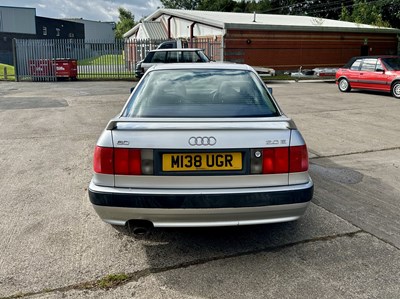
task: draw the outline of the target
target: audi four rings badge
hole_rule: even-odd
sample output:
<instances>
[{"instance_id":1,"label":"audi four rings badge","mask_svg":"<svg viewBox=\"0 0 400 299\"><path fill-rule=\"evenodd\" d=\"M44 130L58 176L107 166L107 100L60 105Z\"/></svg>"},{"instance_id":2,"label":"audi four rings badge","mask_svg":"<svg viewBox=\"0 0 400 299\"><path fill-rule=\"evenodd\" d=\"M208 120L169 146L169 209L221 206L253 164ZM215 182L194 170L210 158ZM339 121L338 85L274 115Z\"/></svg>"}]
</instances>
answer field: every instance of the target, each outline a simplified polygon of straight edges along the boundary
<instances>
[{"instance_id":1,"label":"audi four rings badge","mask_svg":"<svg viewBox=\"0 0 400 299\"><path fill-rule=\"evenodd\" d=\"M208 137L203 137L197 136L199 137L191 136L188 141L189 145L194 146L211 146L215 145L217 141L215 137L212 136Z\"/></svg>"}]
</instances>

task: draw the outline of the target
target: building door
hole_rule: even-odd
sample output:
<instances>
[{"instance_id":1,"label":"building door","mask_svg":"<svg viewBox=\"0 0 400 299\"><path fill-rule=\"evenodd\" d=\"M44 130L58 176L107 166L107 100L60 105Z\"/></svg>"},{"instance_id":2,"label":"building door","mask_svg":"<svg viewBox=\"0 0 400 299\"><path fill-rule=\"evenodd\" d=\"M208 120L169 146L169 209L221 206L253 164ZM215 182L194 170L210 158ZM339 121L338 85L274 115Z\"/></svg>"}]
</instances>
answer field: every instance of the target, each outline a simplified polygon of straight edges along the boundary
<instances>
[{"instance_id":1,"label":"building door","mask_svg":"<svg viewBox=\"0 0 400 299\"><path fill-rule=\"evenodd\" d=\"M361 54L359 55L364 56L368 56L369 54L369 47L368 45L364 45L362 46L361 47Z\"/></svg>"}]
</instances>

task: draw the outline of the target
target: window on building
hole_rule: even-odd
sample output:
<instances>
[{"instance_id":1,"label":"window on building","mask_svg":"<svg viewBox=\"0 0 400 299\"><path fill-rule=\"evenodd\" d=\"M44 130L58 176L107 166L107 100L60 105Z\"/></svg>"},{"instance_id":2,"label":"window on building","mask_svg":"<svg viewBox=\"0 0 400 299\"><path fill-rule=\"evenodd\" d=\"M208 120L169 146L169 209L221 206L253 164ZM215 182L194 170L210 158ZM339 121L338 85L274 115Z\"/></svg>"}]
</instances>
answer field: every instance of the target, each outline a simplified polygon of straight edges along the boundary
<instances>
[{"instance_id":1,"label":"window on building","mask_svg":"<svg viewBox=\"0 0 400 299\"><path fill-rule=\"evenodd\" d=\"M60 36L60 29L58 28L56 28L56 36Z\"/></svg>"},{"instance_id":2,"label":"window on building","mask_svg":"<svg viewBox=\"0 0 400 299\"><path fill-rule=\"evenodd\" d=\"M43 26L42 31L43 29L43 35L46 36L47 36L47 27Z\"/></svg>"}]
</instances>

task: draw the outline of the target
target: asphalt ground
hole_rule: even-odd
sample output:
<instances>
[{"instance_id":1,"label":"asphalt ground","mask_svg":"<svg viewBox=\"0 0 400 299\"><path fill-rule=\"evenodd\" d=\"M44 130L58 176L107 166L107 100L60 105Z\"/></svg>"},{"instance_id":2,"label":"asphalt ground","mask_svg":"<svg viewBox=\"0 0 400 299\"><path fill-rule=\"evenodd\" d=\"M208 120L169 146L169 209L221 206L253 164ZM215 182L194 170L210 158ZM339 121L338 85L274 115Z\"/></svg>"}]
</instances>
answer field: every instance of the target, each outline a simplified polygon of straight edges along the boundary
<instances>
[{"instance_id":1,"label":"asphalt ground","mask_svg":"<svg viewBox=\"0 0 400 299\"><path fill-rule=\"evenodd\" d=\"M284 111L295 120L307 142L310 153L310 172L315 184L314 199L305 216L296 222L246 227L196 229L155 229L145 238L136 238L124 228L112 226L102 222L91 206L86 192L92 173L92 154L97 139L109 119L119 112L128 96L131 82L76 82L37 83L0 82L0 298L290 298L400 298L400 101L386 94L367 92L340 93L334 83L320 82L270 82L274 94Z\"/></svg>"}]
</instances>

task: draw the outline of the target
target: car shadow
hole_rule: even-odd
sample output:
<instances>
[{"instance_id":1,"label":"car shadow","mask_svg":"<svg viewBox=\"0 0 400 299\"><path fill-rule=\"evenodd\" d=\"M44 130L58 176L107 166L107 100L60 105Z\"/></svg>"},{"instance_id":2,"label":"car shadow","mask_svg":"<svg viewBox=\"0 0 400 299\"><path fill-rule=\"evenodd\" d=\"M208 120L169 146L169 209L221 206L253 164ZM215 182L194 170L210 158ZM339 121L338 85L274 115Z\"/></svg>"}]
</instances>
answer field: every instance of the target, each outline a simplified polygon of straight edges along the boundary
<instances>
[{"instance_id":1,"label":"car shadow","mask_svg":"<svg viewBox=\"0 0 400 299\"><path fill-rule=\"evenodd\" d=\"M357 93L369 95L373 95L380 96L388 98L394 98L391 94L391 93L380 91L365 90L353 88L351 91L351 93Z\"/></svg>"},{"instance_id":2,"label":"car shadow","mask_svg":"<svg viewBox=\"0 0 400 299\"><path fill-rule=\"evenodd\" d=\"M155 228L146 235L138 237L131 233L127 227L114 227L128 242L132 242L144 251L148 272L155 276L150 280L156 289L162 287L172 292L185 296L193 295L208 299L207 291L214 294L220 294L219 298L229 298L233 291L219 293L222 286L226 287L230 280L238 281L242 279L250 281L265 278L256 276L261 272L253 272L249 265L256 264L266 268L265 272L272 276L267 267L273 267L277 269L285 265L285 255L296 250L295 248L303 248L303 256L308 256L310 247L294 247L310 243L333 239L338 236L359 232L359 228L350 224L346 219L351 218L360 213L360 207L369 207L370 202L365 202L366 196L376 189L376 184L362 174L355 170L341 166L327 158L311 161L310 168L310 173L315 182L316 193L313 200L303 217L294 222L249 226L206 228ZM292 255L287 259L293 259L306 267L315 261L302 260ZM346 191L357 195L351 204L355 209L349 210L349 195ZM292 275L290 266L286 265L285 273ZM245 277L241 277L242 272L235 267L241 267L246 272ZM277 262L273 259L282 253L281 262ZM364 222L363 217L374 217L366 213L360 220ZM285 277L282 273L276 279ZM222 282L214 281L218 277ZM344 219L336 215L344 215ZM252 288L248 286L247 292Z\"/></svg>"},{"instance_id":3,"label":"car shadow","mask_svg":"<svg viewBox=\"0 0 400 299\"><path fill-rule=\"evenodd\" d=\"M141 247L145 254L150 273L155 276L150 280L154 288L166 290L182 296L192 296L204 298L230 298L237 292L232 289L245 280L248 284L242 286L246 292L251 292L254 286L261 292L263 284L268 283L268 277L278 281L294 275L306 275L308 280L313 275L309 273L298 273L291 268L300 265L303 270L315 264L320 256L324 256L324 252L316 252L320 245L336 237L359 232L364 228L371 228L370 222L376 227L377 235L386 238L378 231L386 216L394 222L397 216L396 211L390 212L391 201L395 200L395 190L390 191L390 186L385 186L386 193L382 195L382 184L379 180L365 175L356 170L337 164L329 158L311 160L310 173L315 183L315 196L304 216L295 222L251 226L208 228L188 228L154 229L147 235L139 239L134 236L124 227L115 227L121 233ZM327 260L340 258L342 253L333 251ZM389 202L379 207L376 198ZM397 228L390 227L391 233L395 236ZM292 289L290 294L294 295L296 291ZM257 284L252 282L260 280ZM221 288L226 289L222 293Z\"/></svg>"},{"instance_id":4,"label":"car shadow","mask_svg":"<svg viewBox=\"0 0 400 299\"><path fill-rule=\"evenodd\" d=\"M192 228L153 228L147 234L138 236L134 234L126 227L114 226L118 233L127 237L145 250L147 262L151 268L169 267L189 263L200 260L211 260L275 249L317 238L330 236L339 233L341 225L347 226L343 222L317 206L311 203L304 216L297 221L281 223L261 225L226 227ZM330 216L335 224L329 223Z\"/></svg>"}]
</instances>

